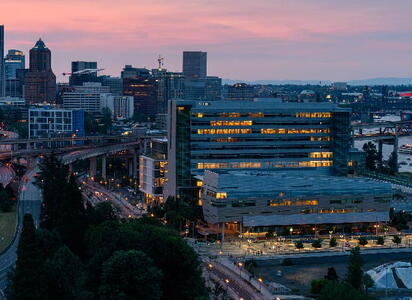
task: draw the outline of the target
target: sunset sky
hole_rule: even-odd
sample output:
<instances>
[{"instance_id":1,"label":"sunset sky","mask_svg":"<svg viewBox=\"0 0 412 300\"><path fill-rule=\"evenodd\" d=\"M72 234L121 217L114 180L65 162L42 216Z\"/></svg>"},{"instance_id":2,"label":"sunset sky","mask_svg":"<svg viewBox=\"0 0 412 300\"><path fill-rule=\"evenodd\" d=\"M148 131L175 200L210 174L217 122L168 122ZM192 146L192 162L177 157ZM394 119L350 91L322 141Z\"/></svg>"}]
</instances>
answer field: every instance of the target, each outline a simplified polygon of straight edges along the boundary
<instances>
[{"instance_id":1,"label":"sunset sky","mask_svg":"<svg viewBox=\"0 0 412 300\"><path fill-rule=\"evenodd\" d=\"M412 77L412 1L404 0L158 0L0 0L0 24L5 24L6 36L6 49L16 48L27 52L40 36L52 51L54 71L62 81L61 72L70 71L70 62L74 60L97 60L99 67L105 68L104 74L119 75L124 64L152 68L156 66L159 53L165 58L165 67L172 71L181 71L182 50L202 50L208 52L208 74L224 78L250 80L305 79L330 80L344 80L377 77Z\"/></svg>"}]
</instances>

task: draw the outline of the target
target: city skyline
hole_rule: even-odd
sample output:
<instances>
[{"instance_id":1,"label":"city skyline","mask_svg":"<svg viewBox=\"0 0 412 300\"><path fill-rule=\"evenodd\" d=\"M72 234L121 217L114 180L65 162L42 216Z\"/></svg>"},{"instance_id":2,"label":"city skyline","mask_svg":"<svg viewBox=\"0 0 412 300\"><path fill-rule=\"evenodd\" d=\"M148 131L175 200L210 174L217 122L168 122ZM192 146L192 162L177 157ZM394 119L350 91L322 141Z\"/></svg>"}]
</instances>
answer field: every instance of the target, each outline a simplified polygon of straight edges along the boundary
<instances>
[{"instance_id":1,"label":"city skyline","mask_svg":"<svg viewBox=\"0 0 412 300\"><path fill-rule=\"evenodd\" d=\"M5 27L5 49L19 49L27 53L40 36L53 51L53 68L60 81L69 80L63 78L61 73L70 71L70 61L81 60L97 61L105 69L104 74L118 76L125 63L150 68L156 67L158 54L162 54L165 59L165 67L172 71L182 71L182 51L187 50L196 50L208 52L208 66L209 74L236 80L346 80L376 77L412 77L406 62L412 58L412 45L409 39L412 29L409 13L412 4L404 1L327 1L256 1L252 4L241 1L208 1L206 6L205 1L140 1L122 0L115 3L108 1L71 1L66 4L48 0L37 1L25 0L16 3L3 3L0 15ZM21 11L18 15L10 12ZM41 1L42 11L38 9Z\"/></svg>"}]
</instances>

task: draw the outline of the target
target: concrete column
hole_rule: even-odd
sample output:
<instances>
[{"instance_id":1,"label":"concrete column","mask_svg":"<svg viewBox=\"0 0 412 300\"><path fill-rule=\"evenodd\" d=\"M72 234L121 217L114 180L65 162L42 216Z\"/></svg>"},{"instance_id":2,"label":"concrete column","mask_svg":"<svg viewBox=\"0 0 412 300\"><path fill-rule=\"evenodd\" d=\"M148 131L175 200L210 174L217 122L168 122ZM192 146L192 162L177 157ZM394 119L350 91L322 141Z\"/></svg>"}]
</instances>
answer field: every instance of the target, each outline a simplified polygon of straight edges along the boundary
<instances>
[{"instance_id":1,"label":"concrete column","mask_svg":"<svg viewBox=\"0 0 412 300\"><path fill-rule=\"evenodd\" d=\"M222 222L222 232L221 243L221 247L223 247L225 232L224 233L225 230L225 224L226 223Z\"/></svg>"},{"instance_id":2,"label":"concrete column","mask_svg":"<svg viewBox=\"0 0 412 300\"><path fill-rule=\"evenodd\" d=\"M101 172L102 178L105 182L107 178L106 173L107 163L106 156L102 156L102 174Z\"/></svg>"},{"instance_id":3,"label":"concrete column","mask_svg":"<svg viewBox=\"0 0 412 300\"><path fill-rule=\"evenodd\" d=\"M69 168L69 174L72 174L73 172L73 166L71 162L68 166Z\"/></svg>"},{"instance_id":4,"label":"concrete column","mask_svg":"<svg viewBox=\"0 0 412 300\"><path fill-rule=\"evenodd\" d=\"M129 177L133 177L133 171L134 173L133 166L133 159L128 159L127 163L128 165L128 171Z\"/></svg>"},{"instance_id":5,"label":"concrete column","mask_svg":"<svg viewBox=\"0 0 412 300\"><path fill-rule=\"evenodd\" d=\"M132 176L133 178L137 178L137 169L138 163L136 151L133 156L132 163Z\"/></svg>"},{"instance_id":6,"label":"concrete column","mask_svg":"<svg viewBox=\"0 0 412 300\"><path fill-rule=\"evenodd\" d=\"M89 165L89 176L94 178L96 175L96 157L93 157L89 159L90 164Z\"/></svg>"},{"instance_id":7,"label":"concrete column","mask_svg":"<svg viewBox=\"0 0 412 300\"><path fill-rule=\"evenodd\" d=\"M398 161L398 153L399 143L399 139L397 129L395 133L394 148L393 153L396 164L395 171L396 172L400 171L399 170Z\"/></svg>"},{"instance_id":8,"label":"concrete column","mask_svg":"<svg viewBox=\"0 0 412 300\"><path fill-rule=\"evenodd\" d=\"M378 142L378 163L381 167L382 166L383 156L383 142L384 141L380 140Z\"/></svg>"}]
</instances>

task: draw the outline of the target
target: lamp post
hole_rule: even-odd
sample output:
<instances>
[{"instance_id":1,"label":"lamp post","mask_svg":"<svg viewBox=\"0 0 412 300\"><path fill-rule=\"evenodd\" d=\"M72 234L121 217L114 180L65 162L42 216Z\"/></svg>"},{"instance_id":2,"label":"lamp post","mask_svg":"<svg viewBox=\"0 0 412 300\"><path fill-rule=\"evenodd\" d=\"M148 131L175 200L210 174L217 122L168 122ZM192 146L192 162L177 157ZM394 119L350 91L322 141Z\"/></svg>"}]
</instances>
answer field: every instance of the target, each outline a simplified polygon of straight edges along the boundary
<instances>
[{"instance_id":1,"label":"lamp post","mask_svg":"<svg viewBox=\"0 0 412 300\"><path fill-rule=\"evenodd\" d=\"M240 270L239 274L240 272L240 277L242 277L242 271L243 263L242 262L238 262L239 272Z\"/></svg>"},{"instance_id":2,"label":"lamp post","mask_svg":"<svg viewBox=\"0 0 412 300\"><path fill-rule=\"evenodd\" d=\"M228 286L230 282L229 279L226 279L224 280L226 284L226 291L228 291Z\"/></svg>"},{"instance_id":3,"label":"lamp post","mask_svg":"<svg viewBox=\"0 0 412 300\"><path fill-rule=\"evenodd\" d=\"M258 278L259 286L259 290L261 293L261 289L263 280L262 278Z\"/></svg>"}]
</instances>

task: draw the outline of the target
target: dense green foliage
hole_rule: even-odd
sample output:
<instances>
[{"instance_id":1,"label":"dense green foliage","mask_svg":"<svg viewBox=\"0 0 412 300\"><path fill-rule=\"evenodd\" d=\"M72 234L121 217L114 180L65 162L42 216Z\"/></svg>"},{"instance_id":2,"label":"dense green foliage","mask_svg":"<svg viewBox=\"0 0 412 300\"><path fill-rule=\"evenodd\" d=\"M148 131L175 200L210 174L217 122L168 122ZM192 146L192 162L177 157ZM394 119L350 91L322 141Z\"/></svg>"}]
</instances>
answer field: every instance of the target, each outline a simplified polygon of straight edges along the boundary
<instances>
[{"instance_id":1,"label":"dense green foliage","mask_svg":"<svg viewBox=\"0 0 412 300\"><path fill-rule=\"evenodd\" d=\"M45 159L40 167L41 171L37 182L43 190L44 199L41 224L41 229L35 230L31 216L26 216L18 253L16 268L12 277L12 288L10 299L65 299L170 299L183 300L202 299L207 293L201 274L200 262L196 254L177 233L173 228L165 225L153 218L145 217L138 219L119 220L115 214L112 206L108 203L100 204L94 208L85 206L74 178L69 176L67 169L53 156Z\"/></svg>"},{"instance_id":2,"label":"dense green foliage","mask_svg":"<svg viewBox=\"0 0 412 300\"><path fill-rule=\"evenodd\" d=\"M358 241L359 245L364 246L366 246L368 244L368 240L364 237L360 237Z\"/></svg>"},{"instance_id":3,"label":"dense green foliage","mask_svg":"<svg viewBox=\"0 0 412 300\"><path fill-rule=\"evenodd\" d=\"M363 262L362 258L360 254L360 247L356 247L351 250L351 253L349 257L347 269L346 282L351 286L356 289L361 290L362 286L363 270L362 271Z\"/></svg>"},{"instance_id":4,"label":"dense green foliage","mask_svg":"<svg viewBox=\"0 0 412 300\"><path fill-rule=\"evenodd\" d=\"M322 239L319 239L312 242L312 247L317 248L321 248L322 246Z\"/></svg>"},{"instance_id":5,"label":"dense green foliage","mask_svg":"<svg viewBox=\"0 0 412 300\"><path fill-rule=\"evenodd\" d=\"M5 188L4 188L2 184L0 184L0 210L4 212L10 212L12 208L14 203L12 199L13 195L13 193L11 189L9 187Z\"/></svg>"},{"instance_id":6,"label":"dense green foliage","mask_svg":"<svg viewBox=\"0 0 412 300\"><path fill-rule=\"evenodd\" d=\"M366 169L371 171L375 171L377 168L378 156L378 152L375 145L371 142L370 142L363 144L363 151L366 153L365 166Z\"/></svg>"},{"instance_id":7,"label":"dense green foliage","mask_svg":"<svg viewBox=\"0 0 412 300\"><path fill-rule=\"evenodd\" d=\"M330 239L329 244L330 247L336 247L337 246L337 242L336 237L335 239L334 237Z\"/></svg>"},{"instance_id":8,"label":"dense green foliage","mask_svg":"<svg viewBox=\"0 0 412 300\"><path fill-rule=\"evenodd\" d=\"M324 278L319 280L313 280L311 283L311 294L317 295L316 299L327 300L375 300L375 298L367 295L367 289L373 285L373 282L369 275L363 273L362 268L363 263L360 254L360 249L357 247L351 250L348 263L346 277L344 281L340 280L334 268L328 268L328 271Z\"/></svg>"}]
</instances>

